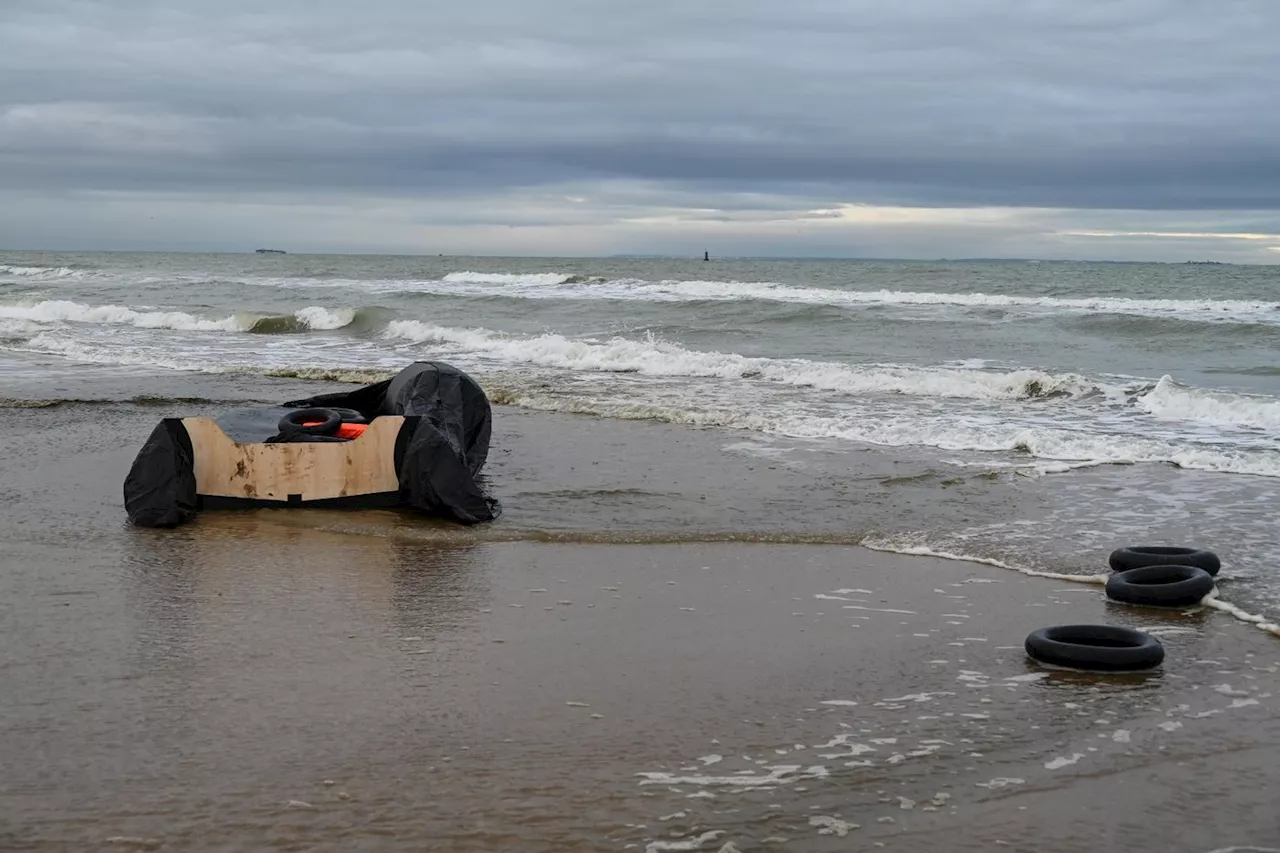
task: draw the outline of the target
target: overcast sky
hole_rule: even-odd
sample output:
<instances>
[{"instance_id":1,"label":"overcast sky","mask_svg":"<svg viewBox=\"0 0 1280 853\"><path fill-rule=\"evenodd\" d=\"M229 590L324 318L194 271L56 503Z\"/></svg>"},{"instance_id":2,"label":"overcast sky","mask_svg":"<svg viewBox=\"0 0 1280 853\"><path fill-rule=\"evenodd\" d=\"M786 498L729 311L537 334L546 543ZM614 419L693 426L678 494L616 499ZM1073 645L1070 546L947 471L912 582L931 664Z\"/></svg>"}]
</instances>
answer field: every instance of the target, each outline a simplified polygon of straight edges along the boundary
<instances>
[{"instance_id":1,"label":"overcast sky","mask_svg":"<svg viewBox=\"0 0 1280 853\"><path fill-rule=\"evenodd\" d=\"M504 254L686 253L908 257L1012 257L1280 261L1280 4L1274 0L839 0L475 0L463 4L414 0L0 0L0 247L338 251Z\"/></svg>"}]
</instances>

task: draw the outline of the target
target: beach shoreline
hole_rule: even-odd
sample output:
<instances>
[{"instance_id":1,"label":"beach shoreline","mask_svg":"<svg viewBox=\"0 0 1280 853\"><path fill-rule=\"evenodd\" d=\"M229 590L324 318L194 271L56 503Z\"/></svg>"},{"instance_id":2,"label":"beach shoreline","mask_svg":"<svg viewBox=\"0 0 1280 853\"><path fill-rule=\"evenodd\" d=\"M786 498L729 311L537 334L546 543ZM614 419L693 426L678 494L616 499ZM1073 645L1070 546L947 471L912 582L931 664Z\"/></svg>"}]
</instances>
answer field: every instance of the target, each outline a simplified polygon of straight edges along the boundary
<instances>
[{"instance_id":1,"label":"beach shoreline","mask_svg":"<svg viewBox=\"0 0 1280 853\"><path fill-rule=\"evenodd\" d=\"M0 411L6 429L32 451L4 463L10 568L5 577L0 756L11 770L0 788L0 839L8 849L124 848L177 849L721 850L937 849L1081 850L1210 850L1230 844L1265 844L1279 828L1262 798L1276 780L1276 638L1207 607L1172 613L1107 603L1099 585L1032 576L989 565L857 547L859 513L909 513L915 498L881 482L912 465L871 451L838 472L732 455L732 433L497 409L490 484L508 509L499 524L468 529L394 512L278 510L205 514L176 531L128 528L118 487L156 406L125 404ZM1050 672L1025 658L1025 634L1044 625L1083 621L1138 626L1162 638L1169 656L1156 674L1115 676ZM769 528L769 509L814 523ZM1106 552L1081 554L1081 565L1103 566ZM957 518L977 510L954 497Z\"/></svg>"},{"instance_id":2,"label":"beach shoreline","mask_svg":"<svg viewBox=\"0 0 1280 853\"><path fill-rule=\"evenodd\" d=\"M611 849L738 849L838 850L879 841L889 850L926 850L944 836L953 849L1075 850L1113 846L1152 851L1266 842L1277 824L1260 799L1274 777L1276 646L1260 633L1217 612L1170 613L1108 604L1096 588L1019 575L993 567L838 546L723 543L652 545L527 543L442 544L293 528L266 511L206 518L189 531L130 534L122 612L100 612L109 581L98 590L49 590L21 620L28 652L8 657L6 819L15 849L50 849L122 839L155 839L154 849L230 849L277 844L296 849ZM1026 659L1021 640L1033 628L1082 620L1150 629L1169 650L1160 670L1136 676L1050 671ZM77 709L49 707L56 693L76 686L94 701ZM1150 810L1197 815L1195 824L1151 824Z\"/></svg>"}]
</instances>

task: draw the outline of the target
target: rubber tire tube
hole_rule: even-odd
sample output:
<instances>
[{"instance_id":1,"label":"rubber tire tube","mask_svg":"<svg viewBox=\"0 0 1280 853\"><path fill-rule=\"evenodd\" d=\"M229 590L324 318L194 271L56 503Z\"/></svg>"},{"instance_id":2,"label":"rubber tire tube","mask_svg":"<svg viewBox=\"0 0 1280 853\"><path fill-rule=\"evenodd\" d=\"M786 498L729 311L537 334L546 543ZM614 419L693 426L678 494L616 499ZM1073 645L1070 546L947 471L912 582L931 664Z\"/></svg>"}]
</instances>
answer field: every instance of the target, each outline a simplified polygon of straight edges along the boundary
<instances>
[{"instance_id":1,"label":"rubber tire tube","mask_svg":"<svg viewBox=\"0 0 1280 853\"><path fill-rule=\"evenodd\" d=\"M1137 605L1177 607L1197 604L1214 589L1213 577L1205 570L1195 566L1177 565L1154 565L1125 570L1111 575L1106 584L1105 591L1108 598L1124 603Z\"/></svg>"},{"instance_id":2,"label":"rubber tire tube","mask_svg":"<svg viewBox=\"0 0 1280 853\"><path fill-rule=\"evenodd\" d=\"M1083 670L1120 671L1146 670L1156 667L1165 659L1165 649L1157 638L1143 632L1119 626L1082 624L1045 627L1029 633L1025 641L1025 649L1028 656L1041 663Z\"/></svg>"},{"instance_id":3,"label":"rubber tire tube","mask_svg":"<svg viewBox=\"0 0 1280 853\"><path fill-rule=\"evenodd\" d=\"M342 423L353 423L366 424L370 421L362 413L357 410L349 408L332 407L328 409L339 414Z\"/></svg>"},{"instance_id":4,"label":"rubber tire tube","mask_svg":"<svg viewBox=\"0 0 1280 853\"><path fill-rule=\"evenodd\" d=\"M323 408L309 408L292 411L281 418L277 425L278 429L282 435L296 434L317 435L331 435L336 432L342 422L341 414L331 409ZM309 421L322 421L318 424L305 425Z\"/></svg>"},{"instance_id":5,"label":"rubber tire tube","mask_svg":"<svg viewBox=\"0 0 1280 853\"><path fill-rule=\"evenodd\" d=\"M1194 566L1202 569L1212 576L1217 576L1222 564L1215 553L1205 550L1188 548L1155 546L1134 546L1121 548L1112 552L1109 557L1109 565L1115 571L1124 571L1136 568L1158 565L1177 565Z\"/></svg>"}]
</instances>

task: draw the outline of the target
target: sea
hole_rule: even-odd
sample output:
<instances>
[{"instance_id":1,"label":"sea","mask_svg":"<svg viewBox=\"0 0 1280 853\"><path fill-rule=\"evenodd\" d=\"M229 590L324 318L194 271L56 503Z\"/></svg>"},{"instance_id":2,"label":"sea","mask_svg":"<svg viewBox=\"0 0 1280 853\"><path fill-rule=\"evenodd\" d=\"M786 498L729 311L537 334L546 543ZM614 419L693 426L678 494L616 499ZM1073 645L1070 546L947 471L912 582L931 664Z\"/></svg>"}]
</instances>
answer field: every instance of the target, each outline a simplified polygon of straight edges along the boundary
<instances>
[{"instance_id":1,"label":"sea","mask_svg":"<svg viewBox=\"0 0 1280 853\"><path fill-rule=\"evenodd\" d=\"M1014 569L1076 575L1105 574L1110 550L1129 545L1173 545L1211 549L1223 559L1220 596L1256 618L1280 619L1280 527L1275 520L1280 477L1280 266L1082 262L485 257L335 255L0 252L0 407L25 410L146 405L157 418L197 404L226 406L273 400L280 380L327 391L382 379L415 360L446 360L476 377L496 407L495 420L547 412L591 424L603 436L622 436L611 453L624 463L613 481L576 501L529 498L516 459L494 481L506 512L494 529L647 539L710 537L855 543L878 549L979 560ZM645 492L645 472L661 462L662 432L709 436L719 469L760 472L703 502L693 524L677 492L701 488L697 481ZM641 423L651 427L640 444L626 440ZM769 491L768 478L786 476L787 489Z\"/></svg>"}]
</instances>

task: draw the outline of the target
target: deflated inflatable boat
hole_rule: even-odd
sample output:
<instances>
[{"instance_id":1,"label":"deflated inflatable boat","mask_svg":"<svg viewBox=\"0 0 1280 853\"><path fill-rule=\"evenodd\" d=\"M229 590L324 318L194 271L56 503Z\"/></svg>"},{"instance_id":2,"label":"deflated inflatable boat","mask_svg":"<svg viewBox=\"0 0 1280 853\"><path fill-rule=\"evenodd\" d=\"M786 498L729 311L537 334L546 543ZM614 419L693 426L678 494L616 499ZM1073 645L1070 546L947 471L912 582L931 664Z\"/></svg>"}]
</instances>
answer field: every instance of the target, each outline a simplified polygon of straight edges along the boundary
<instances>
[{"instance_id":1,"label":"deflated inflatable boat","mask_svg":"<svg viewBox=\"0 0 1280 853\"><path fill-rule=\"evenodd\" d=\"M135 459L124 484L125 508L133 525L170 528L187 521L201 510L238 507L404 507L470 524L493 520L501 513L498 501L486 495L476 479L486 460L491 432L491 407L481 387L462 371L444 363L416 362L388 380L348 392L328 394L271 407L236 410L215 418L165 418L154 430Z\"/></svg>"}]
</instances>

